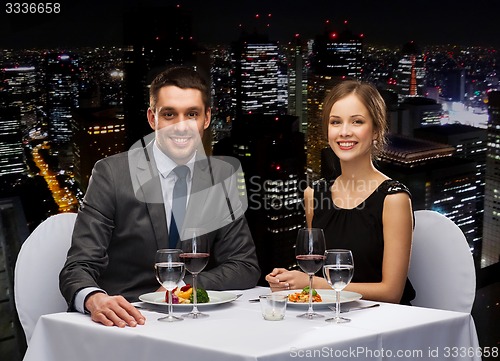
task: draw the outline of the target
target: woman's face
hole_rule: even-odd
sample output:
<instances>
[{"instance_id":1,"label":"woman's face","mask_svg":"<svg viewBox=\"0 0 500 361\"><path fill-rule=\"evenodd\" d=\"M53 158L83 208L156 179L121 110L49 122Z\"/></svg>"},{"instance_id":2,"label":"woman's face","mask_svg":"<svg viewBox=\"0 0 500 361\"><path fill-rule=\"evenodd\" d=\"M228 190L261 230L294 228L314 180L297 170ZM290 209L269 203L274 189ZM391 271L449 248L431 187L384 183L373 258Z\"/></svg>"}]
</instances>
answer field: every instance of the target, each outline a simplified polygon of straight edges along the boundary
<instances>
[{"instance_id":1,"label":"woman's face","mask_svg":"<svg viewBox=\"0 0 500 361\"><path fill-rule=\"evenodd\" d=\"M347 161L357 159L360 157L367 157L371 158L372 146L373 141L376 137L373 120L370 115L367 109L355 94L350 94L334 103L330 112L328 130L328 141L330 146L341 161Z\"/></svg>"}]
</instances>

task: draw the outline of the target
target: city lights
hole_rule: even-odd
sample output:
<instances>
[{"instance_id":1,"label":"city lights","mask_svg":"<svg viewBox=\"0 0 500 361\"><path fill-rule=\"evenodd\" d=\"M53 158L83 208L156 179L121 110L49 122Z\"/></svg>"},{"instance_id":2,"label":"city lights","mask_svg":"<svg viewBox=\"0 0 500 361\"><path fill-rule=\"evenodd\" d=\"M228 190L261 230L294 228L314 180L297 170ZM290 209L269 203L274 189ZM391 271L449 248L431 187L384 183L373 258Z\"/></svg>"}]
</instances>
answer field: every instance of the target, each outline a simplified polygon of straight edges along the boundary
<instances>
[{"instance_id":1,"label":"city lights","mask_svg":"<svg viewBox=\"0 0 500 361\"><path fill-rule=\"evenodd\" d=\"M75 20L67 6L53 23L46 13L32 23L19 16L2 22L2 47L0 51L0 197L19 198L29 227L57 212L76 212L81 205L96 161L129 150L133 143L152 132L146 117L151 79L163 68L172 64L194 66L208 81L210 88L211 122L204 145L214 157L234 157L243 165L234 187L248 203L247 218L262 263L263 274L279 262L282 267L293 267L296 259L290 241L306 223L303 200L305 189L318 179L334 180L340 167L326 139L322 121L324 96L339 80L356 79L374 83L387 105L388 143L374 163L378 170L410 187L413 209L433 209L449 217L464 233L479 270L497 264L500 258L500 57L494 7L474 5L473 10L436 2L394 14L403 7L371 3L365 7L353 2L338 3L276 2L220 4L209 2L164 5L165 1L100 3L98 8L80 9ZM0 346L10 338L0 335ZM12 331L12 321L2 328Z\"/></svg>"}]
</instances>

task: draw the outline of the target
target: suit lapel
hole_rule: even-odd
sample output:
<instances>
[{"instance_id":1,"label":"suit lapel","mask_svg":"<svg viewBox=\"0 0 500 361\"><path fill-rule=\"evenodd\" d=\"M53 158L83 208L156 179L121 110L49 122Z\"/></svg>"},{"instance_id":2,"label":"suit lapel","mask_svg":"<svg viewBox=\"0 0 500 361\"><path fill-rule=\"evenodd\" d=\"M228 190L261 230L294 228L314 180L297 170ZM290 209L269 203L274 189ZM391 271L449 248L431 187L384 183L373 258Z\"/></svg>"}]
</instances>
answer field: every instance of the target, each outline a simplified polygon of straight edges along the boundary
<instances>
[{"instance_id":1,"label":"suit lapel","mask_svg":"<svg viewBox=\"0 0 500 361\"><path fill-rule=\"evenodd\" d=\"M211 193L213 192L212 183L209 166L206 158L201 158L196 161L193 174L191 189L184 222L184 227L194 227L201 226L196 223L192 224L191 222L201 219L200 214L203 210Z\"/></svg>"},{"instance_id":2,"label":"suit lapel","mask_svg":"<svg viewBox=\"0 0 500 361\"><path fill-rule=\"evenodd\" d=\"M144 152L140 153L139 154L137 165L137 180L140 188L135 192L141 195L141 200L145 202L155 237L158 248L165 248L168 243L168 234L164 202L158 172L152 151L152 142L146 147L149 157L149 161L147 160Z\"/></svg>"},{"instance_id":3,"label":"suit lapel","mask_svg":"<svg viewBox=\"0 0 500 361\"><path fill-rule=\"evenodd\" d=\"M203 158L196 161L194 168L194 172L192 180L191 194L205 190L211 186L212 184L207 158Z\"/></svg>"}]
</instances>

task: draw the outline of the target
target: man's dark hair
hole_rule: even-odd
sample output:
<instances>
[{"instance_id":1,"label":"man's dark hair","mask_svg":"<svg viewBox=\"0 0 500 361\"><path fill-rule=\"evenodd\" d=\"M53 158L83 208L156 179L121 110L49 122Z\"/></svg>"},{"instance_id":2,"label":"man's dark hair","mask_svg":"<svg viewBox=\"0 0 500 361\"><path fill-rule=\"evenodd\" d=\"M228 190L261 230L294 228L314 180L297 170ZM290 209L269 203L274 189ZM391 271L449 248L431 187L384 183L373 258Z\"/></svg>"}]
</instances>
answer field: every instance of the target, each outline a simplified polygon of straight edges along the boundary
<instances>
[{"instance_id":1,"label":"man's dark hair","mask_svg":"<svg viewBox=\"0 0 500 361\"><path fill-rule=\"evenodd\" d=\"M175 86L184 89L196 89L200 91L202 95L202 100L206 110L210 107L209 87L204 78L196 71L192 68L183 66L175 66L167 69L158 74L151 83L150 90L150 106L154 111L158 98L158 94L160 89L165 86Z\"/></svg>"}]
</instances>

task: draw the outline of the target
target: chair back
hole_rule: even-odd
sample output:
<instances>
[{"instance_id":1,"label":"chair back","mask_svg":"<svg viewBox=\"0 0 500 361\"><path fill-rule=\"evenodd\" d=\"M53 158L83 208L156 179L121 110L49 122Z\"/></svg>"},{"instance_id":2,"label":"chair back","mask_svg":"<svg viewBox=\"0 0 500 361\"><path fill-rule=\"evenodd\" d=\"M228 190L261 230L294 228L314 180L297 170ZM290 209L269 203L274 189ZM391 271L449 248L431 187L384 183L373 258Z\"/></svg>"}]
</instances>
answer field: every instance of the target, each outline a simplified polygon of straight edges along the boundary
<instances>
[{"instance_id":1,"label":"chair back","mask_svg":"<svg viewBox=\"0 0 500 361\"><path fill-rule=\"evenodd\" d=\"M70 246L73 229L77 213L61 213L48 218L39 225L22 244L16 263L14 274L14 296L17 312L28 344L39 317L46 314L66 311L68 306L59 289L59 274L65 262L68 250Z\"/></svg>"},{"instance_id":2,"label":"chair back","mask_svg":"<svg viewBox=\"0 0 500 361\"><path fill-rule=\"evenodd\" d=\"M476 279L473 258L469 245L461 229L447 217L437 212L428 210L415 211L415 225L409 273L409 278L416 291L416 297L412 302L413 306L418 306L470 313L475 297Z\"/></svg>"}]
</instances>

